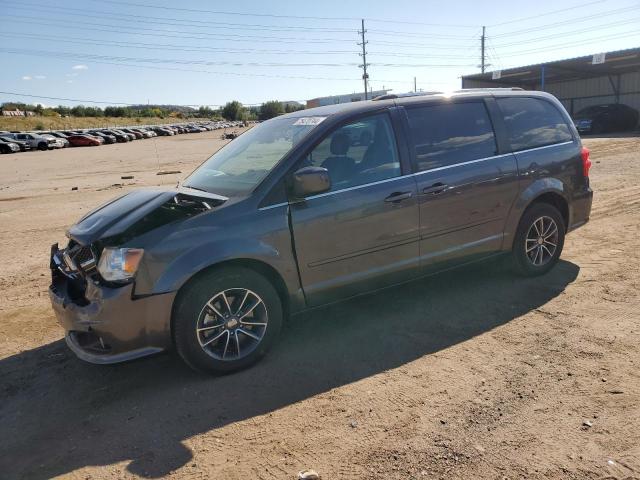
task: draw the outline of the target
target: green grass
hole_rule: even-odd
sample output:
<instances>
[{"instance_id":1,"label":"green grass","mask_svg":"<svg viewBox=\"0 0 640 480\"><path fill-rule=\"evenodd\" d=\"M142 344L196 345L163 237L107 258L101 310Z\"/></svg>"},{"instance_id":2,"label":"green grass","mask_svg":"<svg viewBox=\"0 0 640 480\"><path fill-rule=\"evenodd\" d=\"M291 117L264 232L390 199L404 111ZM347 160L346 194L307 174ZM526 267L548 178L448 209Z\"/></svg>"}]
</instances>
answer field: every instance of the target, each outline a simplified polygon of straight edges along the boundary
<instances>
[{"instance_id":1,"label":"green grass","mask_svg":"<svg viewBox=\"0 0 640 480\"><path fill-rule=\"evenodd\" d=\"M189 121L205 121L210 119L201 119L191 118L187 120L173 117L162 118L154 117L130 117L125 118L119 117L71 117L67 118L57 117L33 116L35 117L0 117L0 130L15 131L42 130L58 130L92 128L104 128L120 126L150 125L172 123L180 123Z\"/></svg>"}]
</instances>

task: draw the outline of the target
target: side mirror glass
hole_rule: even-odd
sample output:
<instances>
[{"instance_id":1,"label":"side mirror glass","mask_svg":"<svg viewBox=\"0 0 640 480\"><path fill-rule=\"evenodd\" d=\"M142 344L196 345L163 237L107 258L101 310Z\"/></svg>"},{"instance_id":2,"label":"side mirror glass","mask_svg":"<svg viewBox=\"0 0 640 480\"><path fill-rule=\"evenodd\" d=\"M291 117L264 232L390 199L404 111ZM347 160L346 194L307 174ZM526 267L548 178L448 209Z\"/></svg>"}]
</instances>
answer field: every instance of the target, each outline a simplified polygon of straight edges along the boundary
<instances>
[{"instance_id":1,"label":"side mirror glass","mask_svg":"<svg viewBox=\"0 0 640 480\"><path fill-rule=\"evenodd\" d=\"M326 168L318 167L305 167L298 170L293 174L292 185L292 191L295 198L304 198L309 196L326 192L331 189L331 183L328 171Z\"/></svg>"}]
</instances>

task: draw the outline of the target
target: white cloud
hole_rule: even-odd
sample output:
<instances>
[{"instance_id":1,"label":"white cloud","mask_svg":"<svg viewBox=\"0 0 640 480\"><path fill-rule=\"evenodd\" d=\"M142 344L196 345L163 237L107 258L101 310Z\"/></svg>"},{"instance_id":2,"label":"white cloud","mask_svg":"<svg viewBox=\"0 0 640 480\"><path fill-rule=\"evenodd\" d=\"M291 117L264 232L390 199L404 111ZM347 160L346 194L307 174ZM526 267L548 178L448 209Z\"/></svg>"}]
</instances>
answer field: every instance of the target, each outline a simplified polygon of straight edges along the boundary
<instances>
[{"instance_id":1,"label":"white cloud","mask_svg":"<svg viewBox=\"0 0 640 480\"><path fill-rule=\"evenodd\" d=\"M39 80L47 79L46 78L46 76L42 75L36 75L32 78Z\"/></svg>"},{"instance_id":2,"label":"white cloud","mask_svg":"<svg viewBox=\"0 0 640 480\"><path fill-rule=\"evenodd\" d=\"M28 81L32 80L32 77L27 75L25 76L24 77L23 75L22 80Z\"/></svg>"},{"instance_id":3,"label":"white cloud","mask_svg":"<svg viewBox=\"0 0 640 480\"><path fill-rule=\"evenodd\" d=\"M74 65L72 68L72 70L88 70L88 66L86 65L80 64L78 65Z\"/></svg>"},{"instance_id":4,"label":"white cloud","mask_svg":"<svg viewBox=\"0 0 640 480\"><path fill-rule=\"evenodd\" d=\"M66 83L73 83L73 80L66 80Z\"/></svg>"},{"instance_id":5,"label":"white cloud","mask_svg":"<svg viewBox=\"0 0 640 480\"><path fill-rule=\"evenodd\" d=\"M74 77L78 76L78 73L74 73L76 72L72 73L68 73L64 75L67 77Z\"/></svg>"}]
</instances>

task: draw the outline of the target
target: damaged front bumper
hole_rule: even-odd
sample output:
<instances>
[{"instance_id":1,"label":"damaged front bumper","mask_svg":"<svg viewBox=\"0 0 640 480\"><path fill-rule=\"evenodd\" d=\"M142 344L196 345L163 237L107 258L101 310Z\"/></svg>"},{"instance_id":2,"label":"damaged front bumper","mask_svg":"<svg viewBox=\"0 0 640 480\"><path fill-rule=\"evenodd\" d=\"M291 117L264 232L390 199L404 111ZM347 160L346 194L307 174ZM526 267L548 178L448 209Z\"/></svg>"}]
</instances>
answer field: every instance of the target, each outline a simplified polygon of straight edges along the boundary
<instances>
[{"instance_id":1,"label":"damaged front bumper","mask_svg":"<svg viewBox=\"0 0 640 480\"><path fill-rule=\"evenodd\" d=\"M74 271L64 259L65 250L59 250L57 244L52 246L51 255L52 282L48 292L58 321L65 330L66 341L70 349L81 359L91 363L104 364L117 363L157 353L171 346L170 324L171 310L175 296L173 292L135 298L133 283L114 288L102 285L97 278L97 273L90 274L80 268Z\"/></svg>"}]
</instances>

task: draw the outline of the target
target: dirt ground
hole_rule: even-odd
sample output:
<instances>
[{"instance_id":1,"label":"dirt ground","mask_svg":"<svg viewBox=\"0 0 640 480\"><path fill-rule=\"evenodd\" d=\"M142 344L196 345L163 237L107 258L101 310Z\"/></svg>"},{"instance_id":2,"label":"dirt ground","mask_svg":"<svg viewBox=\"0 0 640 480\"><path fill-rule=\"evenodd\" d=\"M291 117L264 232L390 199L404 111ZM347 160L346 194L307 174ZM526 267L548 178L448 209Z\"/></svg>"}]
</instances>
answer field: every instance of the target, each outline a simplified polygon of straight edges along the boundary
<instances>
[{"instance_id":1,"label":"dirt ground","mask_svg":"<svg viewBox=\"0 0 640 480\"><path fill-rule=\"evenodd\" d=\"M175 477L189 479L295 479L298 471L312 467L325 479L640 479L640 138L586 139L585 144L592 149L594 205L590 224L568 236L561 263L550 273L538 279L517 279L498 264L477 265L300 316L286 329L278 346L255 368L222 378L194 374L171 353L117 366L94 366L79 361L67 350L47 301L49 244L64 240L63 231L87 210L117 194L141 185L174 184L180 175L156 176L157 170L180 170L185 174L220 146L219 131L98 147L0 156L0 479Z\"/></svg>"}]
</instances>

